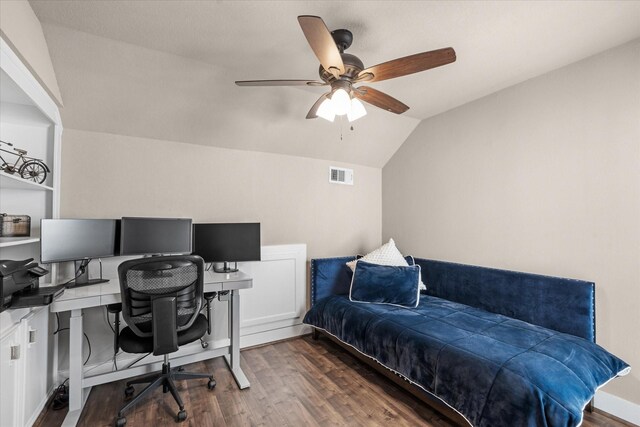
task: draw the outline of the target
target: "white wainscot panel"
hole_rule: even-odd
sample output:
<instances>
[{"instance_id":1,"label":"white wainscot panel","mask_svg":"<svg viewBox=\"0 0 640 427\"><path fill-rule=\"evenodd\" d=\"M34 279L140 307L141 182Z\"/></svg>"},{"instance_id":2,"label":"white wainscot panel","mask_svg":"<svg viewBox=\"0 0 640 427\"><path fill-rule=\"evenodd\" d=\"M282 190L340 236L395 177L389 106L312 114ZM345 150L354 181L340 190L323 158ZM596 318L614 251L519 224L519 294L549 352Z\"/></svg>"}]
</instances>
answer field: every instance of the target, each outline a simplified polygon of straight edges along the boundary
<instances>
[{"instance_id":1,"label":"white wainscot panel","mask_svg":"<svg viewBox=\"0 0 640 427\"><path fill-rule=\"evenodd\" d=\"M241 347L245 347L295 336L308 332L302 324L302 319L305 313L307 296L306 273L306 245L302 244L288 245L263 246L261 250L261 257L262 261L239 263L239 268L253 277L253 288L241 291L240 322Z\"/></svg>"},{"instance_id":2,"label":"white wainscot panel","mask_svg":"<svg viewBox=\"0 0 640 427\"><path fill-rule=\"evenodd\" d=\"M245 332L250 327L272 327L274 323L283 326L291 325L299 316L296 305L295 260L291 259L267 260L254 264L249 273L254 277L253 283L254 287L243 295L241 309L241 327Z\"/></svg>"}]
</instances>

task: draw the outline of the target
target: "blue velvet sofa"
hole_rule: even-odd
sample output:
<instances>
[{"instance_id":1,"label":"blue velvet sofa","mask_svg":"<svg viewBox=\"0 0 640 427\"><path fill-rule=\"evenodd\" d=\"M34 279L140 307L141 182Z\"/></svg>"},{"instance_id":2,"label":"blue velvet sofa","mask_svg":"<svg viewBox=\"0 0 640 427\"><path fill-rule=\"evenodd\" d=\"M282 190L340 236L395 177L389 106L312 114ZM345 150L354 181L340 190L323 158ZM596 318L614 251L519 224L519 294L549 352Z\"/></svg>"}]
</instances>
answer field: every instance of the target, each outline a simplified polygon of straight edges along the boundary
<instances>
[{"instance_id":1,"label":"blue velvet sofa","mask_svg":"<svg viewBox=\"0 0 640 427\"><path fill-rule=\"evenodd\" d=\"M382 304L365 304L349 300L352 272L345 264L355 256L311 260L311 307L304 321L365 360L402 379L416 394L436 403L436 409L451 409L447 415L459 423L477 426L575 426L581 424L584 410L598 388L615 377L626 374L630 368L626 363L595 344L595 285L589 282L415 258L427 287L415 309Z\"/></svg>"}]
</instances>

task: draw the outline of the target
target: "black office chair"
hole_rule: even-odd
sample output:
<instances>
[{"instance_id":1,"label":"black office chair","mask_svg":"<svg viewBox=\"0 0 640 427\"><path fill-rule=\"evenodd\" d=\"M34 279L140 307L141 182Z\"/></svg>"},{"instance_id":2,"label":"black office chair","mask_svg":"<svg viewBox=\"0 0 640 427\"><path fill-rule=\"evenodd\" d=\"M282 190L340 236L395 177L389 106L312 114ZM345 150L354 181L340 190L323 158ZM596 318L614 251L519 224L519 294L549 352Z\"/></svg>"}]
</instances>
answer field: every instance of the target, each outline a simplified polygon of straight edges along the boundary
<instances>
[{"instance_id":1,"label":"black office chair","mask_svg":"<svg viewBox=\"0 0 640 427\"><path fill-rule=\"evenodd\" d=\"M190 255L186 256L166 256L136 259L123 262L118 267L122 304L122 315L128 326L119 333L118 345L123 351L131 353L151 353L164 356L162 372L143 376L126 382L125 397L131 397L134 392L133 384L151 383L119 411L115 426L122 427L127 423L123 413L153 391L156 387L163 386L163 393L170 392L180 407L175 421L184 421L187 417L183 402L178 393L174 380L208 378L208 388L213 389L216 383L213 377L207 374L187 373L170 368L168 355L178 350L179 346L195 341L203 337L209 327L208 319L200 313L203 302L203 285L204 261L198 256Z\"/></svg>"}]
</instances>

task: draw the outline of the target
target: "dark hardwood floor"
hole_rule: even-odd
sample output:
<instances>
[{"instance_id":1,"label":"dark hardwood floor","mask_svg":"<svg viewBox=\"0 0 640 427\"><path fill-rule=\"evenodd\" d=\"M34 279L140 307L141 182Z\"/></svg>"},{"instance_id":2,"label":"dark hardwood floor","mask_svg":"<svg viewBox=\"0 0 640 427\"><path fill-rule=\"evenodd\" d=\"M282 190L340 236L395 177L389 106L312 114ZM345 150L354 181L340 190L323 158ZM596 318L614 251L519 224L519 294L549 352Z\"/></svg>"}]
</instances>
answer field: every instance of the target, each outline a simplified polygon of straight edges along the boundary
<instances>
[{"instance_id":1,"label":"dark hardwood floor","mask_svg":"<svg viewBox=\"0 0 640 427\"><path fill-rule=\"evenodd\" d=\"M189 417L181 426L423 426L451 426L450 422L427 406L326 339L314 341L308 336L242 351L242 366L251 383L251 388L244 390L238 389L222 358L188 365L185 370L197 372L213 372L218 384L212 392L207 389L206 380L182 381L177 383ZM125 380L93 388L80 420L80 426L112 426L119 408L123 405ZM174 419L177 407L170 394L164 394L158 389L152 396L126 413L127 427L176 426ZM585 415L584 427L617 427L630 425L594 411ZM45 409L36 423L36 427L61 425L67 411Z\"/></svg>"}]
</instances>

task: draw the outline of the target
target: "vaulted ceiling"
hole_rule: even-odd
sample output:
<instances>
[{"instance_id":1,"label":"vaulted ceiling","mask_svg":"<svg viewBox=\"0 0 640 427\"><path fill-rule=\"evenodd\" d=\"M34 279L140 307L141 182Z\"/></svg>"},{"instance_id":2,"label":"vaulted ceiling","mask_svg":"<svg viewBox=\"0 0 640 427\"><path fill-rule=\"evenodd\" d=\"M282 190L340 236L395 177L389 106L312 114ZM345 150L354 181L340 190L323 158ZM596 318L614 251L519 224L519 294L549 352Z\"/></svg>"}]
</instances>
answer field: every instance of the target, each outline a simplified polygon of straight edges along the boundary
<instances>
[{"instance_id":1,"label":"vaulted ceiling","mask_svg":"<svg viewBox=\"0 0 640 427\"><path fill-rule=\"evenodd\" d=\"M62 113L64 127L222 147L279 153L382 167L422 119L430 117L488 94L640 37L640 2L636 1L495 1L155 1L50 1L30 0L43 27L64 102ZM347 28L353 32L354 42L348 52L357 55L368 66L406 55L451 46L458 52L456 63L402 78L370 84L411 106L404 115L395 115L367 105L368 115L353 123L305 119L306 112L325 89L305 87L236 87L234 80L265 79L317 79L318 63L295 18L302 14L322 16L329 29Z\"/></svg>"}]
</instances>

